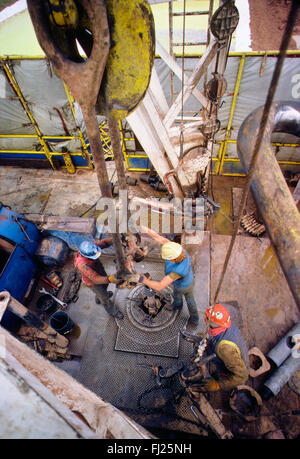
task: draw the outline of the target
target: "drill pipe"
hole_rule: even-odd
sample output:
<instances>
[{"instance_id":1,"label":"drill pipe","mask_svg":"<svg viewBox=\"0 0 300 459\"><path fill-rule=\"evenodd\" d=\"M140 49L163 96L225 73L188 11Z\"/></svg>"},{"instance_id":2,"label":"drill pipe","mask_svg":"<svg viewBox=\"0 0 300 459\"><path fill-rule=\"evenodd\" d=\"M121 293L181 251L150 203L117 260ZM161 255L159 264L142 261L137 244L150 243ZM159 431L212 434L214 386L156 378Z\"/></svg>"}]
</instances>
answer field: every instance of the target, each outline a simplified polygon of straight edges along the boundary
<instances>
[{"instance_id":1,"label":"drill pipe","mask_svg":"<svg viewBox=\"0 0 300 459\"><path fill-rule=\"evenodd\" d=\"M272 104L268 123L265 130L265 134L260 149L256 168L251 185L252 192L275 250L285 276L298 308L300 308L300 215L271 147L271 136L273 132L280 132L300 136L300 102L281 101ZM237 151L246 174L248 171L258 132L263 111L263 107L259 107L246 118L239 129L237 144Z\"/></svg>"},{"instance_id":2,"label":"drill pipe","mask_svg":"<svg viewBox=\"0 0 300 459\"><path fill-rule=\"evenodd\" d=\"M271 359L274 364L278 367L289 357L292 352L292 349L290 345L290 341L293 336L300 333L300 321L294 325L278 343L271 349L267 355L268 358Z\"/></svg>"}]
</instances>

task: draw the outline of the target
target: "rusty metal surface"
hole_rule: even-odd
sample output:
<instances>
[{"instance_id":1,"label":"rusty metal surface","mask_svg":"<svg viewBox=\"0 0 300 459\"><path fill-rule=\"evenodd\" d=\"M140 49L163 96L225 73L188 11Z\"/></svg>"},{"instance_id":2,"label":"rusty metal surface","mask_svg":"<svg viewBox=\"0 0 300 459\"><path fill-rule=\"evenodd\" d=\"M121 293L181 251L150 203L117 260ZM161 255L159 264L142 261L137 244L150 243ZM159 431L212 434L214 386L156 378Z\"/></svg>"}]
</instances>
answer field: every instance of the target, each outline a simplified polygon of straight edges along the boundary
<instances>
[{"instance_id":1,"label":"rusty metal surface","mask_svg":"<svg viewBox=\"0 0 300 459\"><path fill-rule=\"evenodd\" d=\"M28 8L39 43L52 63L57 74L66 84L75 99L81 107L90 143L90 147L102 197L113 199L96 115L96 102L99 110L99 96L102 113L109 117L109 123L120 188L126 190L126 181L124 167L121 157L121 147L120 136L116 119L124 117L139 103L149 84L154 57L154 23L150 8L145 0L131 0L130 6L127 1L98 1L78 0L75 4L72 0L59 4L53 0L28 0ZM113 229L111 235L117 259L117 274L120 279L131 274L126 264L120 235L117 229ZM76 39L80 43L86 53L86 59L80 55L77 48ZM111 221L116 222L116 208L111 206ZM104 87L100 88L106 68ZM125 50L130 50L131 59Z\"/></svg>"},{"instance_id":2,"label":"rusty metal surface","mask_svg":"<svg viewBox=\"0 0 300 459\"><path fill-rule=\"evenodd\" d=\"M299 136L300 132L300 102L285 101L273 103L264 138L260 148L256 169L251 186L252 191L271 240L292 293L299 309L300 309L300 230L300 215L271 147L271 138L272 132L282 132ZM247 174L259 127L263 108L262 106L248 116L240 128L237 141L238 154L245 171Z\"/></svg>"},{"instance_id":3,"label":"rusty metal surface","mask_svg":"<svg viewBox=\"0 0 300 459\"><path fill-rule=\"evenodd\" d=\"M110 42L110 38L105 5L104 1L97 1L79 0L77 3L86 14L89 20L93 37L93 45L88 59L83 60L66 51L61 49L61 41L56 32L55 28L55 35L48 16L48 2L41 0L28 0L28 8L39 43L45 53L52 63L60 78L64 80L72 94L81 107L87 107L91 104L95 105L98 95L104 69L109 51Z\"/></svg>"},{"instance_id":4,"label":"rusty metal surface","mask_svg":"<svg viewBox=\"0 0 300 459\"><path fill-rule=\"evenodd\" d=\"M127 185L124 164L124 159L122 151L120 132L119 126L117 121L109 116L108 120L109 132L110 134L114 159L117 171L119 190L127 190Z\"/></svg>"},{"instance_id":5,"label":"rusty metal surface","mask_svg":"<svg viewBox=\"0 0 300 459\"><path fill-rule=\"evenodd\" d=\"M61 353L66 354L68 349L69 341L63 336L58 333L51 327L46 323L39 319L40 318L28 310L24 305L19 302L8 293L10 292L2 291L0 294L0 306L1 310L6 307L17 316L24 320L28 325L35 328L44 335L44 339L48 340L51 344L55 344L59 348Z\"/></svg>"},{"instance_id":6,"label":"rusty metal surface","mask_svg":"<svg viewBox=\"0 0 300 459\"><path fill-rule=\"evenodd\" d=\"M112 198L110 183L105 162L102 144L100 137L95 107L109 51L110 38L105 5L103 1L95 1L79 0L78 5L87 18L93 38L93 42L89 51L87 59L81 61L69 51L63 48L61 37L57 33L57 28L53 30L49 16L48 3L40 0L28 0L28 8L39 43L52 63L59 77L64 80L75 99L81 107L89 140L100 189L103 197ZM117 259L119 277L126 275L128 271L125 265L125 260L119 233L115 232L112 237ZM111 216L114 222L114 215ZM116 211L112 207L112 212Z\"/></svg>"}]
</instances>

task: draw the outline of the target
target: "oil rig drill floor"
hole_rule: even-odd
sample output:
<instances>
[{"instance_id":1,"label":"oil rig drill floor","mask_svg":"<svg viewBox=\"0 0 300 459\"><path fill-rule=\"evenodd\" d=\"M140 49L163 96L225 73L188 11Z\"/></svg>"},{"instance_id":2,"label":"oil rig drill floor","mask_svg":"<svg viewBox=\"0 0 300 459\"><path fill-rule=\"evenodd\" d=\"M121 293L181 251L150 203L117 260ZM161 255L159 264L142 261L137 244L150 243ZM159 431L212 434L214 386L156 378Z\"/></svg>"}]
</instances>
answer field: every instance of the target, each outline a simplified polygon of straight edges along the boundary
<instances>
[{"instance_id":1,"label":"oil rig drill floor","mask_svg":"<svg viewBox=\"0 0 300 459\"><path fill-rule=\"evenodd\" d=\"M135 420L150 430L159 431L159 436L170 435L206 435L190 410L191 403L181 392L181 388L176 378L158 385L152 368L153 364L165 367L175 362L188 359L192 351L192 344L185 341L179 336L179 329L186 326L188 315L186 304L178 316L161 317L158 329L149 332L146 343L141 318L136 316L132 303L127 297L134 293L129 290L118 291L115 299L125 314L124 322L127 327L137 331L136 337L132 332L128 336L121 323L108 315L103 308L95 303L93 292L81 285L78 302L69 304L67 311L77 326L70 336L70 352L75 358L54 363L101 397L124 411ZM299 313L268 237L264 236L259 238L242 235L237 238L220 295L220 302L232 303L233 320L238 324L249 348L256 345L265 355L299 319ZM99 192L94 172L83 172L72 177L62 172L25 170L14 168L6 168L0 171L0 189L1 201L18 213L42 213L48 215L78 215L79 211L87 208L97 200ZM260 438L271 430L281 429L286 438L298 438L300 431L300 416L292 413L300 410L299 386L287 383L277 396L263 403L260 416L254 422L245 422L229 409L228 400L230 394L220 393L210 396L209 400L214 408L218 410L224 424L238 438ZM191 256L195 277L195 299L201 316L213 295L219 279L230 240L230 235L206 232L202 245L186 247ZM138 272L149 272L154 279L160 279L163 273L163 264L156 259L149 259L137 265ZM248 384L258 391L268 375L264 374L256 378L249 378ZM103 261L109 275L115 270L112 256L104 256ZM186 328L192 333L201 332L205 327L202 319L196 329ZM73 265L70 259L62 271L63 277ZM232 199L232 186L228 184L228 204ZM155 344L154 335L160 337L160 347Z\"/></svg>"},{"instance_id":2,"label":"oil rig drill floor","mask_svg":"<svg viewBox=\"0 0 300 459\"><path fill-rule=\"evenodd\" d=\"M206 437L207 433L198 423L190 408L192 402L185 396L177 377L161 380L159 385L153 370L153 365L167 367L181 360L187 362L192 352L192 344L182 339L178 330L187 327L187 331L195 334L204 330L203 318L195 329L187 325L188 313L186 305L178 315L165 311L168 316L161 317L155 327L144 333L143 321L135 309L135 303L127 298L134 295L135 290L119 290L113 297L126 317L120 321L110 317L101 306L95 304L93 294L84 286L80 289L78 302L70 305L69 314L82 330L81 336L70 337L70 352L82 356L77 359L56 364L72 375L85 386L123 411L144 427L163 438L181 435ZM249 347L258 347L265 355L299 319L299 314L267 236L261 239L239 236L232 257L220 300L228 304L233 320L239 327ZM269 431L279 429L283 430L287 438L296 438L300 431L300 420L298 415L280 414L300 410L299 392L292 390L290 385L286 384L277 396L263 403L261 414L254 423L244 421L229 408L229 394L221 393L209 396L209 400L220 416L225 426L239 438L260 438ZM189 248L195 272L195 293L201 318L208 302L209 290L213 295L230 240L228 236L214 235L207 232L200 247ZM163 274L163 264L155 260L140 263L138 269L142 272L150 272L153 279L159 280ZM266 374L255 378L249 378L247 384L258 391L266 378ZM113 260L107 257L104 264L108 273L114 272Z\"/></svg>"},{"instance_id":3,"label":"oil rig drill floor","mask_svg":"<svg viewBox=\"0 0 300 459\"><path fill-rule=\"evenodd\" d=\"M107 314L102 306L95 304L94 294L85 286L81 286L78 301L70 306L68 313L77 326L74 330L74 335L70 334L70 354L77 356L72 360L55 363L88 388L123 411L146 428L158 430L184 432L196 435L203 434L202 430L190 409L190 402L185 395L177 377L157 379L154 372L154 366L166 368L182 360L187 362L192 352L192 344L180 338L180 330L185 329L194 334L204 329L203 315L208 299L209 271L206 267L196 278L196 293L201 320L198 326L194 328L187 324L189 316L186 303L180 313L163 308L153 320L140 308L135 300L144 291L141 285L131 290L119 290L112 286L108 287L113 293L112 299L124 314L124 319L117 320ZM164 274L163 263L153 259L144 261L136 266L140 272L149 272L154 280L160 280ZM115 268L113 258L103 255L103 263L108 274L114 272ZM201 249L203 253L208 251L209 234L206 234L206 240Z\"/></svg>"}]
</instances>

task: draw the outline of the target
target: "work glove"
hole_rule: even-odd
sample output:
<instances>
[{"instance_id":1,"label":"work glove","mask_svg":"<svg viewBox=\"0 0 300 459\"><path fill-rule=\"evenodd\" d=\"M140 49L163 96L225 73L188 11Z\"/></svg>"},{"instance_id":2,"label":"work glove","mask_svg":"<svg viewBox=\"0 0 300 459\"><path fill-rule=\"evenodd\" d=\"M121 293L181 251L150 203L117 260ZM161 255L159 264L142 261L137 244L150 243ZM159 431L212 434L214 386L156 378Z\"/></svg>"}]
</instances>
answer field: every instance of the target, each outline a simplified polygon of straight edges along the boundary
<instances>
[{"instance_id":1,"label":"work glove","mask_svg":"<svg viewBox=\"0 0 300 459\"><path fill-rule=\"evenodd\" d=\"M189 392L191 396L197 397L199 393L208 392L215 392L219 390L220 389L220 385L219 384L215 379L211 378L212 379L206 379L196 384L193 384L187 388L188 394Z\"/></svg>"},{"instance_id":2,"label":"work glove","mask_svg":"<svg viewBox=\"0 0 300 459\"><path fill-rule=\"evenodd\" d=\"M183 381L186 383L196 382L201 381L202 378L203 380L203 373L201 368L195 366L191 368L186 368L180 375Z\"/></svg>"},{"instance_id":3,"label":"work glove","mask_svg":"<svg viewBox=\"0 0 300 459\"><path fill-rule=\"evenodd\" d=\"M117 279L113 273L112 275L108 276L109 283L119 284L123 282L123 280L121 279Z\"/></svg>"}]
</instances>

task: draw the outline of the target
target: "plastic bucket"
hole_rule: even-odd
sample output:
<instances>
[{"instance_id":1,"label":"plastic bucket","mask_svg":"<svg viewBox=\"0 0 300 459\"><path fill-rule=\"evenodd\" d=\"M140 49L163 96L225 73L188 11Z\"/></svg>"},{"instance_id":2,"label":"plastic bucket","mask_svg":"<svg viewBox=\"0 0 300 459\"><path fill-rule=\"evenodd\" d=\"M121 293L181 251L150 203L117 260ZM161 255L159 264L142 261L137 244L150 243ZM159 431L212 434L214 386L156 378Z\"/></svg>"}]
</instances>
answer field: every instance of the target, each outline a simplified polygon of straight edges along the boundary
<instances>
[{"instance_id":1,"label":"plastic bucket","mask_svg":"<svg viewBox=\"0 0 300 459\"><path fill-rule=\"evenodd\" d=\"M68 333L73 329L75 324L74 323L67 313L63 311L57 311L51 316L50 321L50 325L54 330L63 335L67 334Z\"/></svg>"}]
</instances>

